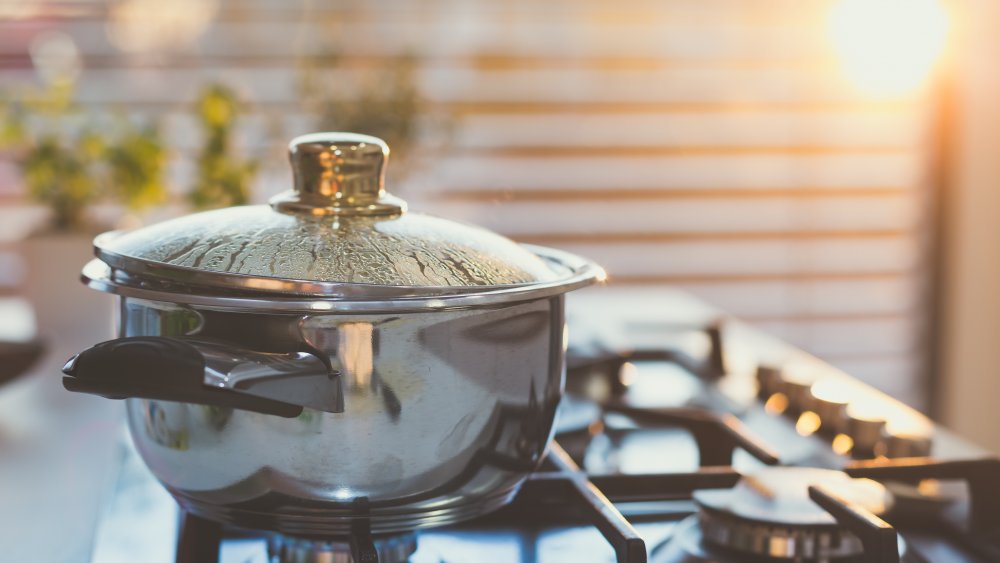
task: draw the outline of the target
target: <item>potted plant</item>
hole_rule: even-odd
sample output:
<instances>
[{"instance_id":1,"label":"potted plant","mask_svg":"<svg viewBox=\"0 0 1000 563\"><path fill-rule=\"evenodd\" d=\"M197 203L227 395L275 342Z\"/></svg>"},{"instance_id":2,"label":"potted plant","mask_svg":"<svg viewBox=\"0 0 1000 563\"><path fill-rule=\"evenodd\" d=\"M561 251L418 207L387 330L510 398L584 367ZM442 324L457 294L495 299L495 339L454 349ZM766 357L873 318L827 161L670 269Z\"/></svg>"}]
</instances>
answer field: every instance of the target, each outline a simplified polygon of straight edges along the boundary
<instances>
[{"instance_id":1,"label":"potted plant","mask_svg":"<svg viewBox=\"0 0 1000 563\"><path fill-rule=\"evenodd\" d=\"M202 130L203 140L197 159L197 173L194 184L188 195L189 202L197 209L205 209L245 204L249 202L251 184L257 172L257 163L253 161L243 161L234 154L233 138L235 126L238 122L241 105L234 91L225 85L213 84L204 89L195 104L195 112Z\"/></svg>"},{"instance_id":2,"label":"potted plant","mask_svg":"<svg viewBox=\"0 0 1000 563\"><path fill-rule=\"evenodd\" d=\"M165 199L167 190L162 179L167 156L156 123L137 125L122 116L113 118L83 111L72 103L72 84L58 81L46 89L34 92L5 108L4 141L7 151L18 163L27 197L46 209L46 219L22 244L29 277L25 292L34 305L40 330L64 340L73 336L90 337L94 330L110 329L110 300L103 300L84 290L78 282L80 268L92 256L91 243L94 235L111 226L93 212L99 203L112 202L127 212L136 213Z\"/></svg>"}]
</instances>

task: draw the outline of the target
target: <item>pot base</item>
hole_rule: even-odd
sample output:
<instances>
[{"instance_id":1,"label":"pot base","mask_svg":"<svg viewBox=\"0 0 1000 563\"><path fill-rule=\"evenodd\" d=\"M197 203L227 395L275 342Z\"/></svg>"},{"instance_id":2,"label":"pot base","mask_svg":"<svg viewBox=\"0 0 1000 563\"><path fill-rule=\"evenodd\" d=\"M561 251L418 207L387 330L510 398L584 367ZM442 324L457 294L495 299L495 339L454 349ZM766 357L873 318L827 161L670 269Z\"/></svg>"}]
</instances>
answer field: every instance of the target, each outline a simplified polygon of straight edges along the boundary
<instances>
[{"instance_id":1,"label":"pot base","mask_svg":"<svg viewBox=\"0 0 1000 563\"><path fill-rule=\"evenodd\" d=\"M279 535L275 536L271 544L270 555L272 559L280 563L354 563L350 543L303 539ZM417 545L416 533L412 533L374 538L374 548L378 555L378 563L404 563L416 551Z\"/></svg>"},{"instance_id":2,"label":"pot base","mask_svg":"<svg viewBox=\"0 0 1000 563\"><path fill-rule=\"evenodd\" d=\"M288 537L322 540L332 538L349 537L359 521L364 521L376 537L408 533L419 529L443 526L478 517L498 509L510 502L520 487L516 486L494 495L471 497L462 502L445 507L435 507L432 503L418 504L405 508L366 507L362 509L341 505L316 503L312 506L302 506L303 502L278 495L269 495L252 502L230 505L205 501L172 489L167 488L187 512L212 521L236 527L272 531Z\"/></svg>"}]
</instances>

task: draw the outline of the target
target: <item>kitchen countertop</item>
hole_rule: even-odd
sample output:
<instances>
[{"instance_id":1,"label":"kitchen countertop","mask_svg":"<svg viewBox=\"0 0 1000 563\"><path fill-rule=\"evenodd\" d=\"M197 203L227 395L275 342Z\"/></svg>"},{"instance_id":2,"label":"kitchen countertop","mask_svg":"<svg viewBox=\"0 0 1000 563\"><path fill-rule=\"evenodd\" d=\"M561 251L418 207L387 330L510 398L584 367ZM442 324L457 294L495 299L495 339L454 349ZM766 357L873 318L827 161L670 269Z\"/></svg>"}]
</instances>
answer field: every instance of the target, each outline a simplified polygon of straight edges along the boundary
<instances>
[{"instance_id":1,"label":"kitchen countertop","mask_svg":"<svg viewBox=\"0 0 1000 563\"><path fill-rule=\"evenodd\" d=\"M0 387L0 540L2 560L45 563L77 563L88 561L101 503L112 483L115 455L124 436L121 403L65 392L61 386L60 369L69 356L109 335L84 322L53 327L43 335L48 350L44 357L28 372ZM11 339L34 337L34 322L30 307L10 303L2 308L2 333Z\"/></svg>"}]
</instances>

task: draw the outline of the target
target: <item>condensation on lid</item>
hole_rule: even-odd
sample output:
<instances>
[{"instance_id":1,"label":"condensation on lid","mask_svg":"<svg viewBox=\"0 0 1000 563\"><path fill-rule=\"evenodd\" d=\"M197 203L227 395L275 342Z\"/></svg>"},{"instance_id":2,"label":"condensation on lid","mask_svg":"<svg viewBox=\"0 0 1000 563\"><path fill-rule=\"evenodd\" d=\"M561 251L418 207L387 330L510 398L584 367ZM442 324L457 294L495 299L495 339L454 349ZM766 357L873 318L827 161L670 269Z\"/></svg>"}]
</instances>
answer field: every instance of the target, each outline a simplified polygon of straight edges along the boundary
<instances>
[{"instance_id":1,"label":"condensation on lid","mask_svg":"<svg viewBox=\"0 0 1000 563\"><path fill-rule=\"evenodd\" d=\"M123 234L99 237L95 243L97 256L115 268L135 274L169 277L175 282L234 289L296 293L323 293L326 284L357 284L400 287L488 287L550 282L561 276L535 253L500 235L480 228L427 215L408 213L406 202L387 193L384 184L389 147L378 138L350 133L317 133L294 138L288 147L293 179L292 188L274 197L268 205L235 207L185 216Z\"/></svg>"},{"instance_id":2,"label":"condensation on lid","mask_svg":"<svg viewBox=\"0 0 1000 563\"><path fill-rule=\"evenodd\" d=\"M97 256L103 258L114 256L127 259L209 272L278 279L392 286L495 286L553 281L561 276L548 263L526 248L502 236L480 228L417 213L405 213L392 216L319 216L278 212L266 205L229 208L189 215L115 236L98 239Z\"/></svg>"}]
</instances>

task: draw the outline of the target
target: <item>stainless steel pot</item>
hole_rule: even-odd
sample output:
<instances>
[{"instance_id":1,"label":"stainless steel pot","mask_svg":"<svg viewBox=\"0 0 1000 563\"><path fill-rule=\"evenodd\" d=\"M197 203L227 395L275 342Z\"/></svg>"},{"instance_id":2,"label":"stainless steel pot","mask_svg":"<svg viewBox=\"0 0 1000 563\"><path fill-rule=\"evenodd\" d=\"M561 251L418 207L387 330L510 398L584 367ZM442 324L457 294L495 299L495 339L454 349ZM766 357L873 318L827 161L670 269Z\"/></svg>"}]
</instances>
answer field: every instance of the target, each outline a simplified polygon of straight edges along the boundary
<instances>
[{"instance_id":1,"label":"stainless steel pot","mask_svg":"<svg viewBox=\"0 0 1000 563\"><path fill-rule=\"evenodd\" d=\"M379 139L351 134L318 134L294 139L290 148L296 187L265 206L248 206L196 214L127 233L108 233L95 240L97 258L84 267L83 278L91 287L120 295L120 338L82 352L67 363L64 384L68 390L127 399L128 420L136 446L151 470L188 511L217 521L306 537L347 535L356 521L365 518L376 535L439 525L483 514L506 503L541 459L551 435L563 384L565 340L563 294L603 278L601 269L589 261L554 250L519 245L488 231L406 211L404 202L386 194L382 184L387 148Z\"/></svg>"}]
</instances>

